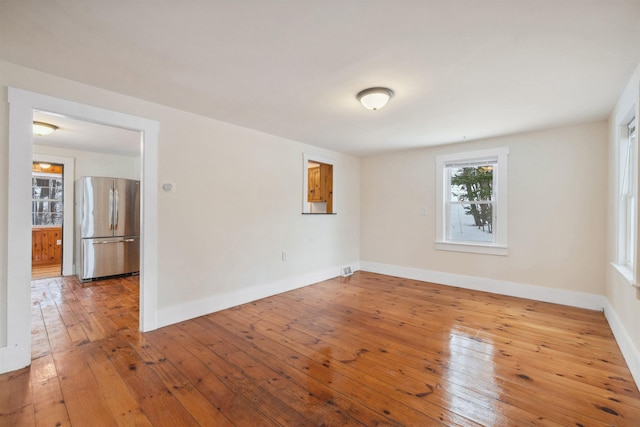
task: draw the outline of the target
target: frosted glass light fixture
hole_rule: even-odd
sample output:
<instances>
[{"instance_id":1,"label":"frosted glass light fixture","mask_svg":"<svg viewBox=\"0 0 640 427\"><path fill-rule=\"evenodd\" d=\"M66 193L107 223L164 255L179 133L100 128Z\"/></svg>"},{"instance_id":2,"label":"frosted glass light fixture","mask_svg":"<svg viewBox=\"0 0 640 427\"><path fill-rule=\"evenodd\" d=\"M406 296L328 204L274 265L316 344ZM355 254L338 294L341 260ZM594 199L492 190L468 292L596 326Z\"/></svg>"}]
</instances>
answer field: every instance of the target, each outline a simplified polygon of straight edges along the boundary
<instances>
[{"instance_id":1,"label":"frosted glass light fixture","mask_svg":"<svg viewBox=\"0 0 640 427\"><path fill-rule=\"evenodd\" d=\"M394 96L394 93L391 89L382 87L376 87L370 88L360 91L356 96L356 97L362 104L366 108L374 111L380 109L386 105L390 98Z\"/></svg>"},{"instance_id":2,"label":"frosted glass light fixture","mask_svg":"<svg viewBox=\"0 0 640 427\"><path fill-rule=\"evenodd\" d=\"M58 127L54 125L47 123L35 121L33 123L33 132L35 135L42 136L48 135L54 132Z\"/></svg>"}]
</instances>

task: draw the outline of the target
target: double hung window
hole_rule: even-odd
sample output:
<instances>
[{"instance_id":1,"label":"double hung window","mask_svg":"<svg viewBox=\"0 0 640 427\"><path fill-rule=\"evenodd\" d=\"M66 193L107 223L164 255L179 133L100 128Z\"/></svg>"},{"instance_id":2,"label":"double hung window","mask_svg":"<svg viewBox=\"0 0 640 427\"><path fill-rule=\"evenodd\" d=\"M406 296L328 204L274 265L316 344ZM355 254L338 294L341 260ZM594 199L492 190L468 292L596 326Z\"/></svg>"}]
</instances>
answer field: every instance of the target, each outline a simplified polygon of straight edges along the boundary
<instances>
[{"instance_id":1,"label":"double hung window","mask_svg":"<svg viewBox=\"0 0 640 427\"><path fill-rule=\"evenodd\" d=\"M495 149L438 156L436 160L437 172L437 194L438 206L436 214L436 249L506 255L507 251L506 243L507 201L507 164L508 148Z\"/></svg>"},{"instance_id":2,"label":"double hung window","mask_svg":"<svg viewBox=\"0 0 640 427\"><path fill-rule=\"evenodd\" d=\"M637 178L637 120L633 119L621 128L618 147L619 170L618 223L618 256L616 268L631 282L635 283L635 275L637 244Z\"/></svg>"}]
</instances>

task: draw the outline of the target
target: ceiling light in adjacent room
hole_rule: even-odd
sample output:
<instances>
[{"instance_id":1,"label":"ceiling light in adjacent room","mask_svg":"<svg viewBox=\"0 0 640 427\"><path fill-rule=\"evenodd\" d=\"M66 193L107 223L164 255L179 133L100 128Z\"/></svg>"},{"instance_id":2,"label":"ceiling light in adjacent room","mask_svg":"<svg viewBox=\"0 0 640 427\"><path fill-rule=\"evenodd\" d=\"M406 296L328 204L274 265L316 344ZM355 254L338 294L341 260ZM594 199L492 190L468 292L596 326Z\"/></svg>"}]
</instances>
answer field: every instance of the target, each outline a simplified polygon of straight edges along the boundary
<instances>
[{"instance_id":1,"label":"ceiling light in adjacent room","mask_svg":"<svg viewBox=\"0 0 640 427\"><path fill-rule=\"evenodd\" d=\"M394 96L394 92L390 89L382 87L375 87L363 90L357 94L357 98L362 104L366 108L374 111L380 109L386 105L390 98Z\"/></svg>"},{"instance_id":2,"label":"ceiling light in adjacent room","mask_svg":"<svg viewBox=\"0 0 640 427\"><path fill-rule=\"evenodd\" d=\"M35 121L33 123L33 132L35 135L42 136L48 135L54 132L58 127L54 125L47 123Z\"/></svg>"}]
</instances>

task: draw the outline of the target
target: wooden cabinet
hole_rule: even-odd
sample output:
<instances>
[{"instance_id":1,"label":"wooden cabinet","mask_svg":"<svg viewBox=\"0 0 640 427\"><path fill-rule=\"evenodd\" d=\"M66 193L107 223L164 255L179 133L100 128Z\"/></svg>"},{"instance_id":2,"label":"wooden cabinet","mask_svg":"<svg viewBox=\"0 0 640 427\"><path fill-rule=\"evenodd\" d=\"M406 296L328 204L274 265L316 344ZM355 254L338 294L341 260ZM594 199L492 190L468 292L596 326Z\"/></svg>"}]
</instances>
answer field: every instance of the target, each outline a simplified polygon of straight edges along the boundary
<instances>
[{"instance_id":1,"label":"wooden cabinet","mask_svg":"<svg viewBox=\"0 0 640 427\"><path fill-rule=\"evenodd\" d=\"M333 165L320 163L318 166L310 167L308 169L308 202L316 203L317 202L326 202L326 213L332 213L333 178Z\"/></svg>"},{"instance_id":2,"label":"wooden cabinet","mask_svg":"<svg viewBox=\"0 0 640 427\"><path fill-rule=\"evenodd\" d=\"M61 243L62 239L62 227L49 227L45 228L32 228L32 265L49 265L60 264L62 257L62 247Z\"/></svg>"},{"instance_id":3,"label":"wooden cabinet","mask_svg":"<svg viewBox=\"0 0 640 427\"><path fill-rule=\"evenodd\" d=\"M323 202L320 185L320 166L308 169L308 202Z\"/></svg>"}]
</instances>

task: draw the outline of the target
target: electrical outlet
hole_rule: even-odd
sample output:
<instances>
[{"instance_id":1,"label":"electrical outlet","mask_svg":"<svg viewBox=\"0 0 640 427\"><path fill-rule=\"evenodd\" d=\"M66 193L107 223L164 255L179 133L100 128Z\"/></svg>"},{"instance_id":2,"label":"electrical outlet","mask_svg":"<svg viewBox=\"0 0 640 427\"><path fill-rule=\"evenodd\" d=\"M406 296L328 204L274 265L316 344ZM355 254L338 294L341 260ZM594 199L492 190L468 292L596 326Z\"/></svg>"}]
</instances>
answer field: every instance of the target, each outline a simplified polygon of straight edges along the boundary
<instances>
[{"instance_id":1,"label":"electrical outlet","mask_svg":"<svg viewBox=\"0 0 640 427\"><path fill-rule=\"evenodd\" d=\"M282 261L286 261L287 259L287 254L284 252L282 252Z\"/></svg>"},{"instance_id":2,"label":"electrical outlet","mask_svg":"<svg viewBox=\"0 0 640 427\"><path fill-rule=\"evenodd\" d=\"M427 216L427 209L426 207L422 207L420 211L420 214L423 216Z\"/></svg>"},{"instance_id":3,"label":"electrical outlet","mask_svg":"<svg viewBox=\"0 0 640 427\"><path fill-rule=\"evenodd\" d=\"M62 240L57 240L56 243L58 245L62 245Z\"/></svg>"}]
</instances>

